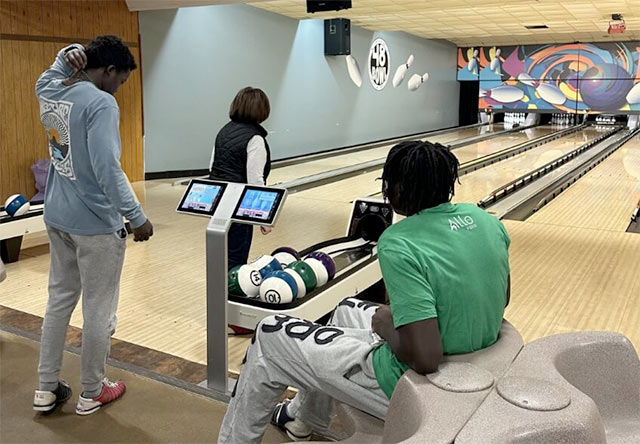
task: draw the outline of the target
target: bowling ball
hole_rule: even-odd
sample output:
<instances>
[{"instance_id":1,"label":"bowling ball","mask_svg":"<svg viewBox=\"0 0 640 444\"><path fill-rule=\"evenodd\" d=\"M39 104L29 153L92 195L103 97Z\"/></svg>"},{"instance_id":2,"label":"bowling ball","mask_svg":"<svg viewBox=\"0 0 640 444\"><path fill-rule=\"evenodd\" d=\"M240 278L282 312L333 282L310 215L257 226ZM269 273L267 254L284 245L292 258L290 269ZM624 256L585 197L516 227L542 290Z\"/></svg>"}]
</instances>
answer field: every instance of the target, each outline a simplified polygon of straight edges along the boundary
<instances>
[{"instance_id":1,"label":"bowling ball","mask_svg":"<svg viewBox=\"0 0 640 444\"><path fill-rule=\"evenodd\" d=\"M329 255L323 252L312 252L304 259L311 258L316 259L320 261L326 269L328 274L328 279L331 280L335 276L336 270L335 262L333 260Z\"/></svg>"},{"instance_id":2,"label":"bowling ball","mask_svg":"<svg viewBox=\"0 0 640 444\"><path fill-rule=\"evenodd\" d=\"M284 270L284 272L292 276L296 282L298 293L297 291L297 295L296 299L298 299L303 298L306 294L306 286L304 281L300 275L294 269L288 268Z\"/></svg>"},{"instance_id":3,"label":"bowling ball","mask_svg":"<svg viewBox=\"0 0 640 444\"><path fill-rule=\"evenodd\" d=\"M296 299L298 290L296 281L292 275L280 270L272 273L264 280L260 286L260 299L261 301L273 304L279 304L290 303Z\"/></svg>"},{"instance_id":4,"label":"bowling ball","mask_svg":"<svg viewBox=\"0 0 640 444\"><path fill-rule=\"evenodd\" d=\"M626 97L633 87L633 80L627 71L618 65L612 64L600 64L589 68L584 74L579 84L579 90L584 103L594 110L616 110L621 108L627 104Z\"/></svg>"},{"instance_id":5,"label":"bowling ball","mask_svg":"<svg viewBox=\"0 0 640 444\"><path fill-rule=\"evenodd\" d=\"M320 287L324 285L328 282L329 278L328 272L326 268L323 263L319 260L312 257L306 257L303 262L310 266L314 273L317 281L317 287Z\"/></svg>"},{"instance_id":6,"label":"bowling ball","mask_svg":"<svg viewBox=\"0 0 640 444\"><path fill-rule=\"evenodd\" d=\"M24 196L19 194L16 194L9 197L5 202L5 210L9 216L14 217L21 216L27 213L30 208L30 204Z\"/></svg>"},{"instance_id":7,"label":"bowling ball","mask_svg":"<svg viewBox=\"0 0 640 444\"><path fill-rule=\"evenodd\" d=\"M242 265L239 265L234 267L228 271L228 293L239 296L246 296L242 292L238 280L238 271Z\"/></svg>"},{"instance_id":8,"label":"bowling ball","mask_svg":"<svg viewBox=\"0 0 640 444\"><path fill-rule=\"evenodd\" d=\"M279 247L270 254L277 259L283 266L286 266L293 262L301 259L300 255L295 249L288 247Z\"/></svg>"},{"instance_id":9,"label":"bowling ball","mask_svg":"<svg viewBox=\"0 0 640 444\"><path fill-rule=\"evenodd\" d=\"M304 282L306 293L309 293L315 289L317 285L317 279L315 274L312 268L306 263L302 261L296 261L290 264L289 264L287 268L296 271L301 277Z\"/></svg>"},{"instance_id":10,"label":"bowling ball","mask_svg":"<svg viewBox=\"0 0 640 444\"><path fill-rule=\"evenodd\" d=\"M254 298L258 296L260 285L262 282L262 277L258 271L249 265L238 265L230 270L228 273L228 290L229 294Z\"/></svg>"},{"instance_id":11,"label":"bowling ball","mask_svg":"<svg viewBox=\"0 0 640 444\"><path fill-rule=\"evenodd\" d=\"M272 256L268 255L263 255L250 264L254 269L258 270L263 279L275 271L279 271L282 270L282 266L279 261Z\"/></svg>"}]
</instances>

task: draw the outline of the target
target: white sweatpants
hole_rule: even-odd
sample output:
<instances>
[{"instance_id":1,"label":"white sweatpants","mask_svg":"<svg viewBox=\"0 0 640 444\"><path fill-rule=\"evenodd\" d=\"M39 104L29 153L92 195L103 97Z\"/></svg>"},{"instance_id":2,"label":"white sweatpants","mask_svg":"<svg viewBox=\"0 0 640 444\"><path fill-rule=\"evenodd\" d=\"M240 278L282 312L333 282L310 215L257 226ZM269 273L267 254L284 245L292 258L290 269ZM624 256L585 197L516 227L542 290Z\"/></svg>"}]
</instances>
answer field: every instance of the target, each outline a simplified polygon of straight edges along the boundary
<instances>
[{"instance_id":1,"label":"white sweatpants","mask_svg":"<svg viewBox=\"0 0 640 444\"><path fill-rule=\"evenodd\" d=\"M373 371L371 352L380 342L371 330L371 319L378 307L373 304L348 297L337 306L327 326L281 315L266 318L258 324L245 358L244 366L236 385L218 437L218 443L260 443L274 407L288 386L296 387L300 391L288 408L288 413L312 427L315 432L323 434L328 430L333 399L350 405L382 419L386 417L389 400L378 384Z\"/></svg>"}]
</instances>

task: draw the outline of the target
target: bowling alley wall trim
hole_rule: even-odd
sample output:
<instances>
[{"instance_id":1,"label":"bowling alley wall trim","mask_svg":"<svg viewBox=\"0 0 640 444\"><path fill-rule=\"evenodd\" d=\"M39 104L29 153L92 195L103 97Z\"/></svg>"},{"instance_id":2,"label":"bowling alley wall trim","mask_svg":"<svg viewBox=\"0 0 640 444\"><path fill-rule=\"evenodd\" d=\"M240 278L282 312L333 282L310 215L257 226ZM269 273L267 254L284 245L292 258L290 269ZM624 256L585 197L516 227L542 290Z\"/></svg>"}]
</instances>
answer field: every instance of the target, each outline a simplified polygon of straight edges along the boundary
<instances>
[{"instance_id":1,"label":"bowling alley wall trim","mask_svg":"<svg viewBox=\"0 0 640 444\"><path fill-rule=\"evenodd\" d=\"M491 106L495 109L538 110L586 113L615 112L640 114L640 41L612 43L585 43L542 45L458 48L458 70L457 77L459 81L480 81L479 108Z\"/></svg>"},{"instance_id":2,"label":"bowling alley wall trim","mask_svg":"<svg viewBox=\"0 0 640 444\"><path fill-rule=\"evenodd\" d=\"M97 35L108 34L117 34L129 45L139 67L116 94L121 113L120 129L122 144L122 166L131 181L143 180L143 135L141 65L138 32L138 12L129 12L124 0L78 0L70 1L48 0L1 0L0 5L0 63L2 67L0 77L0 197L2 201L11 194L21 193L29 198L35 194L34 178L30 168L39 158L49 158L45 133L39 120L39 107L34 91L34 85L39 75L51 65L59 49L72 42L86 43Z\"/></svg>"}]
</instances>

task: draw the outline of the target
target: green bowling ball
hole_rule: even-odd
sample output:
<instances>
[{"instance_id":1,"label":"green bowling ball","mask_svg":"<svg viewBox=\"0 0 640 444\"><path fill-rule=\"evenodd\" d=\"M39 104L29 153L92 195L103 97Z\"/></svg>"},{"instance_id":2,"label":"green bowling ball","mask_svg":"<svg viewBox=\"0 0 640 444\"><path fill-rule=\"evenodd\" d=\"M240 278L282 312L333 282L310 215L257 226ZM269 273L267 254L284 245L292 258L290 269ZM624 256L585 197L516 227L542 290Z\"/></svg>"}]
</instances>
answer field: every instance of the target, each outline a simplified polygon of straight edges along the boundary
<instances>
[{"instance_id":1,"label":"green bowling ball","mask_svg":"<svg viewBox=\"0 0 640 444\"><path fill-rule=\"evenodd\" d=\"M290 264L286 267L296 271L302 278L304 282L307 294L314 290L317 285L317 281L316 276L312 268L306 263L302 261L295 261Z\"/></svg>"},{"instance_id":2,"label":"green bowling ball","mask_svg":"<svg viewBox=\"0 0 640 444\"><path fill-rule=\"evenodd\" d=\"M233 295L240 296L247 296L243 292L240 286L238 275L239 268L243 265L237 265L228 271L228 293Z\"/></svg>"}]
</instances>

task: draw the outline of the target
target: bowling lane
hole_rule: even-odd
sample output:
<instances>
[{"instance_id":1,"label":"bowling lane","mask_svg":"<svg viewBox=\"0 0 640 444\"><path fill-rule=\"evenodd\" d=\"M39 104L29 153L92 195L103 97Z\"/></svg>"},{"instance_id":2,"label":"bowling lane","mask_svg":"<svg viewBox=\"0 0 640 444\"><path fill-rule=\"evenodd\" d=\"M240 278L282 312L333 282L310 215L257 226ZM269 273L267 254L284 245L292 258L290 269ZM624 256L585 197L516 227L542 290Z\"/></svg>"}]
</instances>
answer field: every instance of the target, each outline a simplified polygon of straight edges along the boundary
<instances>
[{"instance_id":1,"label":"bowling lane","mask_svg":"<svg viewBox=\"0 0 640 444\"><path fill-rule=\"evenodd\" d=\"M496 152L528 141L537 138L545 136L559 129L551 126L540 126L518 132L510 133L504 135L496 138L467 145L452 151L462 164Z\"/></svg>"},{"instance_id":2,"label":"bowling lane","mask_svg":"<svg viewBox=\"0 0 640 444\"><path fill-rule=\"evenodd\" d=\"M630 217L640 198L640 134L624 145L608 158L527 220L527 222L593 229L600 229L624 232L628 226Z\"/></svg>"},{"instance_id":3,"label":"bowling lane","mask_svg":"<svg viewBox=\"0 0 640 444\"><path fill-rule=\"evenodd\" d=\"M381 183L375 179L381 176L382 169L374 171L297 193L296 196L302 196L315 199L345 202L349 202L358 197L364 197L380 191ZM491 154L516 144L524 142L530 137L534 138L553 132L554 128L547 126L520 131L522 132L512 133L466 146L452 151L457 156L462 157L461 164L485 155ZM563 140L572 136L568 136L558 140ZM502 140L507 138L511 143ZM540 149L536 147L533 151Z\"/></svg>"},{"instance_id":4,"label":"bowling lane","mask_svg":"<svg viewBox=\"0 0 640 444\"><path fill-rule=\"evenodd\" d=\"M460 182L456 187L456 193L453 202L469 202L476 203L496 189L516 179L521 176L554 160L599 136L602 133L591 126L584 130L556 140L506 160L468 174L461 177Z\"/></svg>"},{"instance_id":5,"label":"bowling lane","mask_svg":"<svg viewBox=\"0 0 640 444\"><path fill-rule=\"evenodd\" d=\"M391 144L356 152L335 155L330 157L301 163L273 169L268 180L270 185L287 182L303 177L313 175L356 164L378 159L385 158L389 150L395 144ZM432 142L448 143L494 132L503 131L504 127L503 123L496 123L496 124L456 130L446 133L424 138Z\"/></svg>"},{"instance_id":6,"label":"bowling lane","mask_svg":"<svg viewBox=\"0 0 640 444\"><path fill-rule=\"evenodd\" d=\"M463 129L453 132L437 135L430 137L426 137L422 140L427 140L431 142L436 142L445 144L451 144L451 143L469 138L505 130L504 123L495 123L495 124Z\"/></svg>"}]
</instances>

